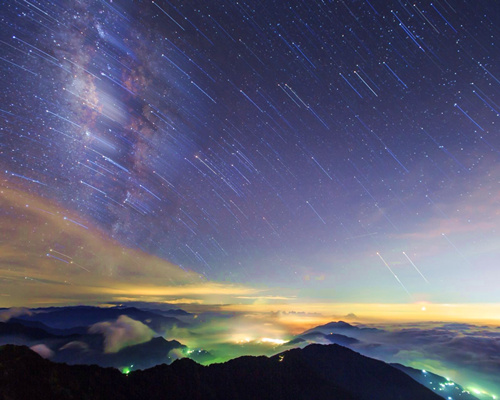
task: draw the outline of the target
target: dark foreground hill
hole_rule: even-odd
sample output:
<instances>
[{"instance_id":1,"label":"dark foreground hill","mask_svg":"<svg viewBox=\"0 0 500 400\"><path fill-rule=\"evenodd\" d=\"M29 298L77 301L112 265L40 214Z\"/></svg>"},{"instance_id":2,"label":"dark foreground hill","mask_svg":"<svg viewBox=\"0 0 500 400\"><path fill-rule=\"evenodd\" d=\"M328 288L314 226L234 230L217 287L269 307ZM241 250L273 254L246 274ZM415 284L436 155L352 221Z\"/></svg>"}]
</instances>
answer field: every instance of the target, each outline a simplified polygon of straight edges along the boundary
<instances>
[{"instance_id":1,"label":"dark foreground hill","mask_svg":"<svg viewBox=\"0 0 500 400\"><path fill-rule=\"evenodd\" d=\"M172 365L162 365L143 371L135 371L126 376L115 369L92 366L58 364L44 359L25 347L7 345L0 348L0 399L116 399L187 399L194 400L229 399L233 400L244 399L306 399L413 400L443 400L439 396L415 381L404 373L383 362L368 358L338 345L311 345L303 349L293 349L270 358L245 356L225 363L202 366L189 359L176 360Z\"/></svg>"}]
</instances>

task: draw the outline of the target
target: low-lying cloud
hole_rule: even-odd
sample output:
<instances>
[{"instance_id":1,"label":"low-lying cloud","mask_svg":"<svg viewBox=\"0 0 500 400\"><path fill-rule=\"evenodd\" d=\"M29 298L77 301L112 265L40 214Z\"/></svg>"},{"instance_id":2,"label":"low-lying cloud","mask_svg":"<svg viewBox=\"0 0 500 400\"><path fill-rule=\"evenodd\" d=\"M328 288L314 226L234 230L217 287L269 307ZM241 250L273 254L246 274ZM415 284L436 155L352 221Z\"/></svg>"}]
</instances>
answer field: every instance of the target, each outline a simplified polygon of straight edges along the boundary
<instances>
[{"instance_id":1,"label":"low-lying cloud","mask_svg":"<svg viewBox=\"0 0 500 400\"><path fill-rule=\"evenodd\" d=\"M25 315L31 315L32 313L29 309L22 307L13 307L5 310L1 311L0 312L0 322L6 322L11 318L13 318Z\"/></svg>"},{"instance_id":2,"label":"low-lying cloud","mask_svg":"<svg viewBox=\"0 0 500 400\"><path fill-rule=\"evenodd\" d=\"M155 332L146 325L125 315L121 315L114 322L100 322L93 325L89 328L89 333L100 333L104 335L104 349L105 353L115 353L125 347L142 343L149 341L155 336Z\"/></svg>"},{"instance_id":3,"label":"low-lying cloud","mask_svg":"<svg viewBox=\"0 0 500 400\"><path fill-rule=\"evenodd\" d=\"M31 346L30 349L37 353L42 357L47 359L53 357L54 353L47 345L43 344L36 344L38 345Z\"/></svg>"}]
</instances>

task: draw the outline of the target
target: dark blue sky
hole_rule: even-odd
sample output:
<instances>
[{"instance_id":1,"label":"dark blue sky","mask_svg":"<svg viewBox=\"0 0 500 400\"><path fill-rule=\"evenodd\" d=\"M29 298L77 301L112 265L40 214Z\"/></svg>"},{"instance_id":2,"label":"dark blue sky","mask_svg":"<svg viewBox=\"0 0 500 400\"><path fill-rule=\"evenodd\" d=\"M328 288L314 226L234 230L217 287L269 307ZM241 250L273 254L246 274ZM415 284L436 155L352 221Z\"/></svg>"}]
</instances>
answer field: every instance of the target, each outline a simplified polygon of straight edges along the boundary
<instances>
[{"instance_id":1,"label":"dark blue sky","mask_svg":"<svg viewBox=\"0 0 500 400\"><path fill-rule=\"evenodd\" d=\"M494 280L499 260L499 87L499 5L494 1L280 1L134 1L4 2L1 11L1 148L2 184L43 198L80 216L71 222L85 229L97 229L125 246L143 250L217 281L289 287L306 296L345 301L382 301L499 302ZM63 244L50 243L57 252L67 254Z\"/></svg>"}]
</instances>

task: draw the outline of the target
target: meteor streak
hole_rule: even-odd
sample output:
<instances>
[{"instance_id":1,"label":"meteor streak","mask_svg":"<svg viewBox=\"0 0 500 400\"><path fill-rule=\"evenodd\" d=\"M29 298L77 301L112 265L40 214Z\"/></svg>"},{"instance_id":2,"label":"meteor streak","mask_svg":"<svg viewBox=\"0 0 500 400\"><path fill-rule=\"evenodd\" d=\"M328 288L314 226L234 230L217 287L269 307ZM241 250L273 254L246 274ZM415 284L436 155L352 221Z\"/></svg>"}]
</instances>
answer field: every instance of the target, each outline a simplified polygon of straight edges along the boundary
<instances>
[{"instance_id":1,"label":"meteor streak","mask_svg":"<svg viewBox=\"0 0 500 400\"><path fill-rule=\"evenodd\" d=\"M429 283L425 276L422 273L413 262L405 252L403 252L404 257L405 256L415 269L422 277L427 283Z\"/></svg>"},{"instance_id":2,"label":"meteor streak","mask_svg":"<svg viewBox=\"0 0 500 400\"><path fill-rule=\"evenodd\" d=\"M376 253L381 260L389 270L394 277L406 292L410 297L411 298L412 296L405 286L398 277L393 271L387 263L380 254L378 251L377 253Z\"/></svg>"}]
</instances>

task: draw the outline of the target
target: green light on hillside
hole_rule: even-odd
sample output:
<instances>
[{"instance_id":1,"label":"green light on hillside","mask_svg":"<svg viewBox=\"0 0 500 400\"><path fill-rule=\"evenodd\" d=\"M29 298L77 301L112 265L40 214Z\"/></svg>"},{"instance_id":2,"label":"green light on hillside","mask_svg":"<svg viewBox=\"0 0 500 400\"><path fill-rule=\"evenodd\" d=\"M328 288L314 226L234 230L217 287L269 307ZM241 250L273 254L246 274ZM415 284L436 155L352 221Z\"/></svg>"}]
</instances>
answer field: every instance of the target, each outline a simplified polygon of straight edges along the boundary
<instances>
[{"instance_id":1,"label":"green light on hillside","mask_svg":"<svg viewBox=\"0 0 500 400\"><path fill-rule=\"evenodd\" d=\"M131 371L132 370L128 367L123 367L125 368L122 368L121 372L126 375L128 375Z\"/></svg>"}]
</instances>

